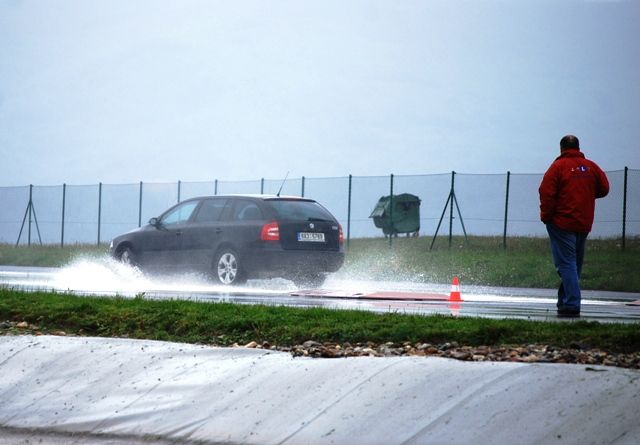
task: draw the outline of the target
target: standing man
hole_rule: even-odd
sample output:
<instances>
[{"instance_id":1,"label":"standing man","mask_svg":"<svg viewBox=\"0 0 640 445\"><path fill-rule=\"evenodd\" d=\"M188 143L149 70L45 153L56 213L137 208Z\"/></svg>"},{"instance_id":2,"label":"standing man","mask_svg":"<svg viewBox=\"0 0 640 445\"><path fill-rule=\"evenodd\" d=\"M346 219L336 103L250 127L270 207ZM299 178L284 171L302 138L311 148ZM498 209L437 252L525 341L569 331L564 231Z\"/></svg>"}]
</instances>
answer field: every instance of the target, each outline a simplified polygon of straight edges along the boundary
<instances>
[{"instance_id":1,"label":"standing man","mask_svg":"<svg viewBox=\"0 0 640 445\"><path fill-rule=\"evenodd\" d=\"M560 141L561 154L551 165L545 174L539 188L540 204L540 219L545 223L549 235L554 263L557 271L561 278L561 282L558 292L557 313L559 317L579 317L581 300L580 279L585 249L586 238L591 230L594 218L595 200L606 196L609 191L609 183L605 174L596 163L587 159L580 150L578 137L571 135L566 135Z\"/></svg>"}]
</instances>

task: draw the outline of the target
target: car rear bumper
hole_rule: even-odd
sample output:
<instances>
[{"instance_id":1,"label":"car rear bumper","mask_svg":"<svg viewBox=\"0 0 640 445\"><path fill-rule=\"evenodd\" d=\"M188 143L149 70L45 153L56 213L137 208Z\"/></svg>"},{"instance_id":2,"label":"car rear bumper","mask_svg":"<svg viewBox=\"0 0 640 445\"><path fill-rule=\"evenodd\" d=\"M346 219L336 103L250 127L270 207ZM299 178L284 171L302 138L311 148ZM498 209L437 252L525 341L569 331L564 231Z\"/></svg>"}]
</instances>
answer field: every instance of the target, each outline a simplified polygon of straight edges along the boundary
<instances>
[{"instance_id":1,"label":"car rear bumper","mask_svg":"<svg viewBox=\"0 0 640 445\"><path fill-rule=\"evenodd\" d=\"M344 262L344 251L307 251L279 250L252 249L244 252L242 256L247 272L252 275L261 275L265 274L274 276L289 277L304 274L319 274L335 272L341 268Z\"/></svg>"}]
</instances>

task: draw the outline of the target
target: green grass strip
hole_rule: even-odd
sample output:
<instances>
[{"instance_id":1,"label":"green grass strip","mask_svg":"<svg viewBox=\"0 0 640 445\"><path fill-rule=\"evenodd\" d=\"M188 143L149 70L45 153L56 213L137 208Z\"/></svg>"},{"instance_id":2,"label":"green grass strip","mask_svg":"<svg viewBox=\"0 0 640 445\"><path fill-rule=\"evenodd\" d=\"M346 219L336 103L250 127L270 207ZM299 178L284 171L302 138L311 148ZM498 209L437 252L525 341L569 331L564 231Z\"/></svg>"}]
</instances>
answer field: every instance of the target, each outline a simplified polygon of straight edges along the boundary
<instances>
[{"instance_id":1,"label":"green grass strip","mask_svg":"<svg viewBox=\"0 0 640 445\"><path fill-rule=\"evenodd\" d=\"M158 301L139 298L82 297L69 294L46 292L31 293L0 288L0 321L26 321L45 333L60 330L69 334L108 337L123 337L193 343L225 345L255 341L281 346L291 346L310 340L321 342L351 343L368 342L383 343L422 342L436 344L455 341L462 345L477 346L548 344L560 347L570 347L577 344L613 352L634 352L640 350L640 329L637 324L621 324L578 321L565 323L518 320L501 320L437 315L427 316L392 313L378 314L364 311L233 304L167 300Z\"/></svg>"}]
</instances>

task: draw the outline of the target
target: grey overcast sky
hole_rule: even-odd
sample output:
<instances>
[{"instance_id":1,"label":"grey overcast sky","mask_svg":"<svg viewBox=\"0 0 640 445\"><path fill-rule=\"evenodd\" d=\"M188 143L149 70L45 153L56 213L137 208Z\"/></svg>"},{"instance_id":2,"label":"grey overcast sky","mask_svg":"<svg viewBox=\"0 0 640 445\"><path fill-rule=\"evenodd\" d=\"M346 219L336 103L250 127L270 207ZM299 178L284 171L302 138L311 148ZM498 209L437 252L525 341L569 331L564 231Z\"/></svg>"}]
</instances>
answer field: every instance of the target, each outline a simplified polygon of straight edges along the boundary
<instances>
[{"instance_id":1,"label":"grey overcast sky","mask_svg":"<svg viewBox=\"0 0 640 445\"><path fill-rule=\"evenodd\" d=\"M640 1L426 0L422 1L178 0L0 0L0 186L72 184L231 180L292 177L315 177L449 173L543 173L558 152L559 139L568 132L579 136L584 153L607 170L640 167Z\"/></svg>"}]
</instances>

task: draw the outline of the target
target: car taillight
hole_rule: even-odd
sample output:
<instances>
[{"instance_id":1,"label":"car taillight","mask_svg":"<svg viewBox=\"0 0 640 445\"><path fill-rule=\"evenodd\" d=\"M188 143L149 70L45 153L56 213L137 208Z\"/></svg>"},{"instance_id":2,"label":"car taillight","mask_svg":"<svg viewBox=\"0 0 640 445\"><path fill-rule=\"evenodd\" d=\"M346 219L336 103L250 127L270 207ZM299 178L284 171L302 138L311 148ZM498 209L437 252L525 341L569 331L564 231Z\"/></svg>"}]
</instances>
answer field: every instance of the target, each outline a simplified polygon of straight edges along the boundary
<instances>
[{"instance_id":1,"label":"car taillight","mask_svg":"<svg viewBox=\"0 0 640 445\"><path fill-rule=\"evenodd\" d=\"M279 226L277 221L273 221L262 226L261 233L261 241L280 241L279 230Z\"/></svg>"},{"instance_id":2,"label":"car taillight","mask_svg":"<svg viewBox=\"0 0 640 445\"><path fill-rule=\"evenodd\" d=\"M342 226L340 224L338 225L339 229L339 244L342 245L344 244L344 238Z\"/></svg>"}]
</instances>

